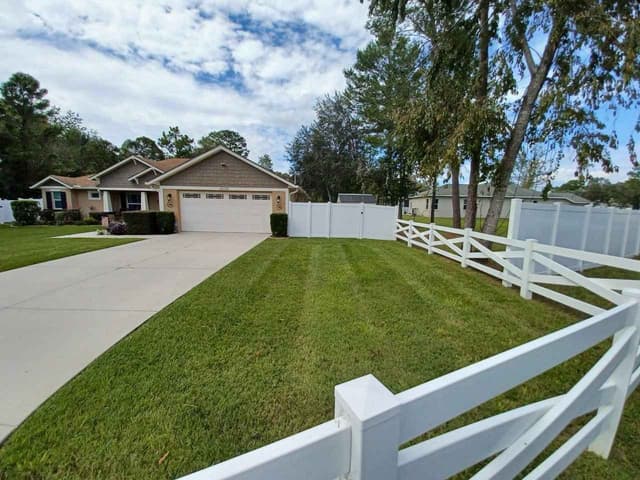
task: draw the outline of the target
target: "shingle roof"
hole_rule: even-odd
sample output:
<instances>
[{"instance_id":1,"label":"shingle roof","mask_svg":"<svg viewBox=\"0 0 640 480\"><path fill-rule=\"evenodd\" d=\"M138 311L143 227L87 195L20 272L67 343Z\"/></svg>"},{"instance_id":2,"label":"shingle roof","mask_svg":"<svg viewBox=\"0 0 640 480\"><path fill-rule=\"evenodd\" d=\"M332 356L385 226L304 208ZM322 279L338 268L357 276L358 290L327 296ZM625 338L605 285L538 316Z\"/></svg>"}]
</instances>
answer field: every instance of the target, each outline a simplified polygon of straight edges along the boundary
<instances>
[{"instance_id":1,"label":"shingle roof","mask_svg":"<svg viewBox=\"0 0 640 480\"><path fill-rule=\"evenodd\" d=\"M69 186L79 188L96 187L96 182L90 179L90 175L79 176L77 177L72 177L56 175L51 175L51 177L56 179Z\"/></svg>"},{"instance_id":2,"label":"shingle roof","mask_svg":"<svg viewBox=\"0 0 640 480\"><path fill-rule=\"evenodd\" d=\"M365 194L343 193L338 193L338 203L363 203L376 204L376 197L371 194Z\"/></svg>"},{"instance_id":3,"label":"shingle roof","mask_svg":"<svg viewBox=\"0 0 640 480\"><path fill-rule=\"evenodd\" d=\"M162 160L150 160L145 158L145 161L162 171L164 173L190 160L190 158L181 158L177 157L175 158L170 158Z\"/></svg>"},{"instance_id":4,"label":"shingle roof","mask_svg":"<svg viewBox=\"0 0 640 480\"><path fill-rule=\"evenodd\" d=\"M514 184L510 184L507 189L506 198L541 199L543 194L537 191L525 188ZM590 201L573 193L565 192L549 192L548 199L553 200L563 199L575 204L589 204ZM482 183L478 185L478 198L490 198L493 196L494 188L490 183ZM450 184L439 186L436 190L436 197L446 197L452 195L452 188ZM466 198L468 194L468 184L459 184L459 194L460 198ZM430 191L425 191L411 197L412 198L421 198L430 196Z\"/></svg>"}]
</instances>

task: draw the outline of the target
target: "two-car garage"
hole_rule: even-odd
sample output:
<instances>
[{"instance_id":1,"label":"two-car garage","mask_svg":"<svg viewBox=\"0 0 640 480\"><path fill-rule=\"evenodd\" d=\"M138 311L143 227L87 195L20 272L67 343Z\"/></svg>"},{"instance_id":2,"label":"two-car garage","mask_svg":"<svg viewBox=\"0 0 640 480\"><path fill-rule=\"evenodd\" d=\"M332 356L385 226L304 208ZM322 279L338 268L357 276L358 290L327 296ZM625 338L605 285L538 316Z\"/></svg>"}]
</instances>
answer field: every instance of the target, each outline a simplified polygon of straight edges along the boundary
<instances>
[{"instance_id":1,"label":"two-car garage","mask_svg":"<svg viewBox=\"0 0 640 480\"><path fill-rule=\"evenodd\" d=\"M179 231L246 233L270 233L270 217L272 213L287 213L290 192L298 191L298 187L281 176L253 162L222 146L218 147L179 165L146 183L160 189L161 209L174 212L176 219L176 226Z\"/></svg>"},{"instance_id":2,"label":"two-car garage","mask_svg":"<svg viewBox=\"0 0 640 480\"><path fill-rule=\"evenodd\" d=\"M236 192L208 191L180 191L180 216L183 231L239 232L256 233L270 233L270 215L272 211L272 194L268 192Z\"/></svg>"}]
</instances>

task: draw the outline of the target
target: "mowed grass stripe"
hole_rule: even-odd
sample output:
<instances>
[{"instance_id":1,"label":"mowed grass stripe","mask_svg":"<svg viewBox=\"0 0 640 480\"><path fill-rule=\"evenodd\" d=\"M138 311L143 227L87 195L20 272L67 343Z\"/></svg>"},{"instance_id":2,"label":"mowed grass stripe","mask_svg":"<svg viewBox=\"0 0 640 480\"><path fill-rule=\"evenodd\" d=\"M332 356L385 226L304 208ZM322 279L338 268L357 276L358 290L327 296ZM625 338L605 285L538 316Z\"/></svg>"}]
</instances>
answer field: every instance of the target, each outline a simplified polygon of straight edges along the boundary
<instances>
[{"instance_id":1,"label":"mowed grass stripe","mask_svg":"<svg viewBox=\"0 0 640 480\"><path fill-rule=\"evenodd\" d=\"M517 291L505 288L481 274L397 242L311 239L267 240L163 310L94 363L49 400L0 450L0 478L173 478L255 448L333 417L333 388L337 384L371 372L397 392L573 322L579 317L549 304L521 299ZM591 353L526 384L450 423L451 427L567 390L597 356ZM564 478L621 478L639 472L637 400L631 399L612 461L583 457ZM169 452L162 464L157 461Z\"/></svg>"}]
</instances>

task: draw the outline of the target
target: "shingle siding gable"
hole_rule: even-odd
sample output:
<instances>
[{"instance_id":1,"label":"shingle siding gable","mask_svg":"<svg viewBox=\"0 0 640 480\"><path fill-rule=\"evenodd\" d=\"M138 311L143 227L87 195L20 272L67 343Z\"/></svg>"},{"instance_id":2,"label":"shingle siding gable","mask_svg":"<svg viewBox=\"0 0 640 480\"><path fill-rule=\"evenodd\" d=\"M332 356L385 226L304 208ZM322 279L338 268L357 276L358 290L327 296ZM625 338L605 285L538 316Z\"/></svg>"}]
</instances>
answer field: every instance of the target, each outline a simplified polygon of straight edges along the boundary
<instances>
[{"instance_id":1,"label":"shingle siding gable","mask_svg":"<svg viewBox=\"0 0 640 480\"><path fill-rule=\"evenodd\" d=\"M119 168L105 174L99 178L99 188L126 188L130 187L134 190L144 185L142 181L140 185L135 183L135 181L129 181L128 178L140 172L149 168L147 165L139 162L130 161Z\"/></svg>"},{"instance_id":2,"label":"shingle siding gable","mask_svg":"<svg viewBox=\"0 0 640 480\"><path fill-rule=\"evenodd\" d=\"M194 165L160 182L164 186L223 187L270 188L283 188L287 186L285 182L279 180L224 152L220 152L212 157L205 159Z\"/></svg>"}]
</instances>

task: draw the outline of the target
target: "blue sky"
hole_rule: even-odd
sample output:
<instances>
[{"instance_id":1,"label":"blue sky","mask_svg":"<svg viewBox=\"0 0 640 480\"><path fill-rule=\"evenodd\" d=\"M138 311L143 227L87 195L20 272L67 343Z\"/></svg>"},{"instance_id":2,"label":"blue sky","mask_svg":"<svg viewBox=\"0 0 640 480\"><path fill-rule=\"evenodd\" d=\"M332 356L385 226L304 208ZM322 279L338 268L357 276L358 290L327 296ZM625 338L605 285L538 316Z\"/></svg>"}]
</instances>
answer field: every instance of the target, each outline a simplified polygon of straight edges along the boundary
<instances>
[{"instance_id":1,"label":"blue sky","mask_svg":"<svg viewBox=\"0 0 640 480\"><path fill-rule=\"evenodd\" d=\"M156 139L168 126L176 125L196 139L214 129L235 129L247 138L252 159L266 152L274 158L276 169L289 170L284 158L284 148L300 125L313 120L313 105L318 97L344 87L343 69L354 62L357 49L363 47L371 37L366 30L367 6L356 0L218 0L209 2L192 0L141 1L37 0L6 0L0 3L0 81L16 71L28 72L40 80L55 105L79 113L87 125L118 146L127 138L143 135ZM621 172L609 177L614 181L624 179L629 168L626 144L638 112L626 112L609 124L619 132L620 148L612 155ZM553 183L561 183L573 177L572 154L568 152ZM597 176L603 175L597 166L590 172Z\"/></svg>"},{"instance_id":2,"label":"blue sky","mask_svg":"<svg viewBox=\"0 0 640 480\"><path fill-rule=\"evenodd\" d=\"M268 152L276 162L276 169L289 170L284 158L284 148L300 125L312 121L315 98L344 87L343 69L354 62L357 49L365 45L370 37L365 28L368 7L356 0L278 1L241 0L218 0L211 2L187 0L147 1L25 0L0 2L0 80L17 71L24 71L35 76L48 91L51 101L63 109L79 112L86 124L117 145L127 138L142 135L156 138L171 125L176 125L196 139L214 129L235 129L247 138L252 159Z\"/></svg>"}]
</instances>

